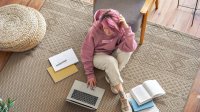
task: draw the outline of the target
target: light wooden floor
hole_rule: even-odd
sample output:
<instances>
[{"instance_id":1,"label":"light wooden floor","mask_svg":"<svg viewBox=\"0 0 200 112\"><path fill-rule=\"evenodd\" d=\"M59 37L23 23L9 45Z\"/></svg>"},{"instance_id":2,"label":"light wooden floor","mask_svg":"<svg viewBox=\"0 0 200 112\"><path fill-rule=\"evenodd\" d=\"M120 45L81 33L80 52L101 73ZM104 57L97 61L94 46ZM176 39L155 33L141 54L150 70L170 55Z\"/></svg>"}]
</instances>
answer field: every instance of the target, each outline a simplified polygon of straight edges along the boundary
<instances>
[{"instance_id":1,"label":"light wooden floor","mask_svg":"<svg viewBox=\"0 0 200 112\"><path fill-rule=\"evenodd\" d=\"M40 10L40 9L42 6L45 0L0 0L0 7L6 5L10 4L14 4L15 3L24 5L34 8L38 10Z\"/></svg>"},{"instance_id":2,"label":"light wooden floor","mask_svg":"<svg viewBox=\"0 0 200 112\"><path fill-rule=\"evenodd\" d=\"M198 11L197 12L195 16L193 26L191 26L192 18L194 10L182 7L178 7L177 9L178 0L159 0L159 8L157 11L153 10L148 19L150 21L154 23L156 23L173 29L189 34L200 38L200 10ZM196 0L180 0L180 4L183 5L185 5L191 7L195 7ZM199 4L200 6L200 3Z\"/></svg>"},{"instance_id":3,"label":"light wooden floor","mask_svg":"<svg viewBox=\"0 0 200 112\"><path fill-rule=\"evenodd\" d=\"M188 34L193 35L200 38L200 11L197 11L197 13L195 16L194 22L193 26L191 26L192 16L193 10L181 7L177 8L177 1L179 0L159 0L159 8L156 12L153 7L152 9L154 10L150 14L148 18L148 22L149 21L162 25ZM196 80L195 80L185 109L185 112L200 112L200 100L195 97L198 95L200 95L200 87L199 89L200 83L200 71L197 75ZM39 10L43 4L44 0L0 0L0 6L1 6L12 3L18 3L33 7ZM0 71L6 63L11 53L0 52ZM180 0L180 4L185 5L192 7L196 6L195 5L196 0ZM92 3L93 0L83 0Z\"/></svg>"}]
</instances>

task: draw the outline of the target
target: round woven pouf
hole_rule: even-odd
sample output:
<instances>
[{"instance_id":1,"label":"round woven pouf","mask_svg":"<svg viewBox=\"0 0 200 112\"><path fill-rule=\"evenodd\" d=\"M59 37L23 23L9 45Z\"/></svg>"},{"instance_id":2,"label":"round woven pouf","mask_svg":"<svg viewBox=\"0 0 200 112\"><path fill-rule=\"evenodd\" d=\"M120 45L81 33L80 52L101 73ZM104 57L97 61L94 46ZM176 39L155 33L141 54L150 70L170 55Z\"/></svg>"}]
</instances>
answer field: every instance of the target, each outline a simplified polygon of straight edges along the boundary
<instances>
[{"instance_id":1,"label":"round woven pouf","mask_svg":"<svg viewBox=\"0 0 200 112\"><path fill-rule=\"evenodd\" d=\"M4 6L0 8L0 51L5 51L22 52L30 49L38 45L44 37L46 30L46 23L44 18L41 13L36 10L32 8L17 4L13 4L5 6Z\"/></svg>"}]
</instances>

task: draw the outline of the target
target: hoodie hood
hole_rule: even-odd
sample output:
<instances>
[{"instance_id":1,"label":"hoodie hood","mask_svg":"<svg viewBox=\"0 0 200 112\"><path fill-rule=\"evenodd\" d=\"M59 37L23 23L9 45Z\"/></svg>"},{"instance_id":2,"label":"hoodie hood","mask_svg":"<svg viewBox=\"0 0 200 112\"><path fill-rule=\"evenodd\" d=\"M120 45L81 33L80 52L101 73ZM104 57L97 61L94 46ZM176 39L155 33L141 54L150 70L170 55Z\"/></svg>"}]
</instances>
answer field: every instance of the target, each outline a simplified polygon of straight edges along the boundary
<instances>
[{"instance_id":1,"label":"hoodie hood","mask_svg":"<svg viewBox=\"0 0 200 112\"><path fill-rule=\"evenodd\" d=\"M94 15L94 21L97 21L101 19L102 15L106 13L107 11L111 11L111 13L117 15L114 17L118 16L119 18L120 14L118 11L117 11L113 9L100 9L96 11Z\"/></svg>"}]
</instances>

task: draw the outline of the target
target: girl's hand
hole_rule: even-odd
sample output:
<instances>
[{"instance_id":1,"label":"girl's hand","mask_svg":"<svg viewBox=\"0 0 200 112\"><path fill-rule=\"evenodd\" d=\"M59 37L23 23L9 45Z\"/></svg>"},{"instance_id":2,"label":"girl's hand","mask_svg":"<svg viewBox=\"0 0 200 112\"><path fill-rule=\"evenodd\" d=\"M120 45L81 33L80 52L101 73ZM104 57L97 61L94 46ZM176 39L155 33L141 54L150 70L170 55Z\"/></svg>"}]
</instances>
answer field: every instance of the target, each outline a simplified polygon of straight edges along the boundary
<instances>
[{"instance_id":1,"label":"girl's hand","mask_svg":"<svg viewBox=\"0 0 200 112\"><path fill-rule=\"evenodd\" d=\"M129 26L126 21L124 17L121 15L120 16L120 22L123 26L124 28L128 28Z\"/></svg>"},{"instance_id":2,"label":"girl's hand","mask_svg":"<svg viewBox=\"0 0 200 112\"><path fill-rule=\"evenodd\" d=\"M96 86L96 78L94 77L87 79L87 83L88 87L91 87L89 88L94 89Z\"/></svg>"}]
</instances>

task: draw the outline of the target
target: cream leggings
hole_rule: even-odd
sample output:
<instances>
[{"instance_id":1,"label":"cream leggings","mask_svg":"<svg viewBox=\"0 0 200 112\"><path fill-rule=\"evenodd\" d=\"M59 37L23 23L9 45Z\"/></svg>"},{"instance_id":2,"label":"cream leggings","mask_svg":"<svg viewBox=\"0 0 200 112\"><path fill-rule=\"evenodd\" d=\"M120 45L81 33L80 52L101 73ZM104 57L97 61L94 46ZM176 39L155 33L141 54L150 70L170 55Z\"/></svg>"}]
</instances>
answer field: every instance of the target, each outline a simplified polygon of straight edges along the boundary
<instances>
[{"instance_id":1,"label":"cream leggings","mask_svg":"<svg viewBox=\"0 0 200 112\"><path fill-rule=\"evenodd\" d=\"M96 68L103 70L105 70L106 73L108 78L109 78L109 83L110 81L111 86L115 86L121 83L123 83L122 76L121 78L120 72L125 66L128 62L131 56L131 54L134 52L124 52L119 49L118 49L113 53L113 57L112 55L108 55L104 53L96 53L94 56L93 63Z\"/></svg>"}]
</instances>

